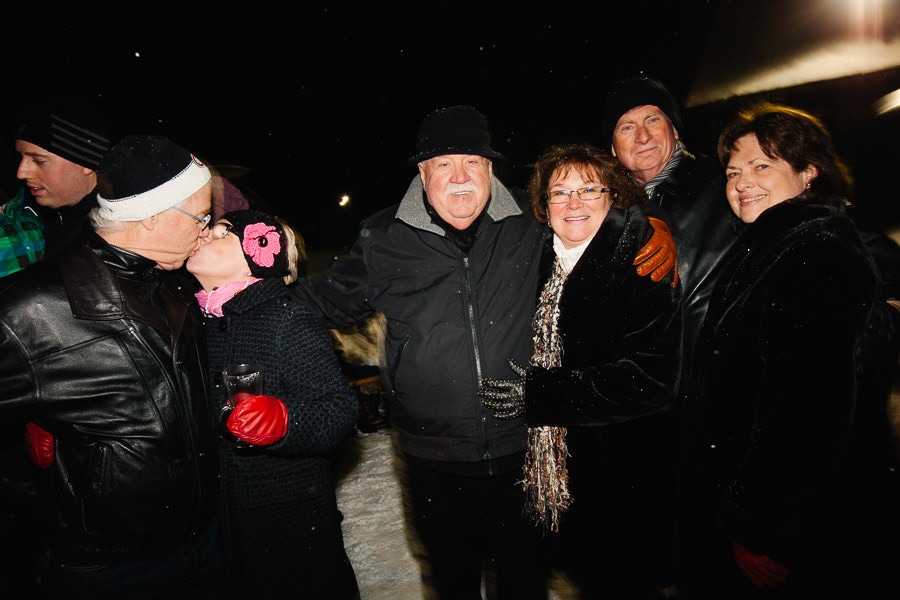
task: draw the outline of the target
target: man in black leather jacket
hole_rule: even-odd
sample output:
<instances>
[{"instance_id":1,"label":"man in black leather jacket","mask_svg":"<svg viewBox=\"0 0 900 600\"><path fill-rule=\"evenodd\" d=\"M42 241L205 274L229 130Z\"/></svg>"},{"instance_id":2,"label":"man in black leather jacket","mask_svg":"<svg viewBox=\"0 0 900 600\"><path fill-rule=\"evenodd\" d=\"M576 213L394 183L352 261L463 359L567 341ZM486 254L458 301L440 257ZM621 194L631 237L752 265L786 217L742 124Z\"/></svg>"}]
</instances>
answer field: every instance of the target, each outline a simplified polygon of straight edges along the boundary
<instances>
[{"instance_id":1,"label":"man in black leather jacket","mask_svg":"<svg viewBox=\"0 0 900 600\"><path fill-rule=\"evenodd\" d=\"M643 76L617 81L607 96L602 115L601 146L609 148L647 193L651 204L659 207L671 229L678 251L678 271L683 290L684 332L684 358L682 383L686 380L690 370L696 338L704 318L711 290L718 276L723 257L736 242L730 210L726 201L724 171L715 157L694 155L687 151L680 137L682 122L679 108L673 96L660 82Z\"/></svg>"},{"instance_id":2,"label":"man in black leather jacket","mask_svg":"<svg viewBox=\"0 0 900 600\"><path fill-rule=\"evenodd\" d=\"M213 522L216 469L216 434L207 396L205 352L200 341L197 305L177 271L208 233L210 190L208 169L188 152L166 139L152 136L130 136L112 148L100 167L99 207L92 213L93 230L61 255L37 263L0 281L0 413L5 432L28 423L29 452L35 464L43 532L49 549L48 590L53 597L134 597L137 593L184 594L191 598L220 597L222 580Z\"/></svg>"},{"instance_id":3,"label":"man in black leather jacket","mask_svg":"<svg viewBox=\"0 0 900 600\"><path fill-rule=\"evenodd\" d=\"M642 425L642 430L657 448L670 448L652 472L642 473L647 486L655 486L660 508L652 517L662 540L683 539L678 532L682 523L678 506L678 470L690 410L685 398L693 365L695 343L705 317L710 296L727 254L737 241L725 193L724 171L716 158L690 154L681 140L682 123L680 110L673 96L659 81L642 75L617 82L606 97L601 120L601 146L609 148L647 193L650 205L658 208L669 225L678 251L678 270L683 292L682 301L684 323L682 373L678 403L673 411L651 416ZM674 582L681 579L680 552L671 546L666 551L672 558L659 566L657 586L675 592Z\"/></svg>"}]
</instances>

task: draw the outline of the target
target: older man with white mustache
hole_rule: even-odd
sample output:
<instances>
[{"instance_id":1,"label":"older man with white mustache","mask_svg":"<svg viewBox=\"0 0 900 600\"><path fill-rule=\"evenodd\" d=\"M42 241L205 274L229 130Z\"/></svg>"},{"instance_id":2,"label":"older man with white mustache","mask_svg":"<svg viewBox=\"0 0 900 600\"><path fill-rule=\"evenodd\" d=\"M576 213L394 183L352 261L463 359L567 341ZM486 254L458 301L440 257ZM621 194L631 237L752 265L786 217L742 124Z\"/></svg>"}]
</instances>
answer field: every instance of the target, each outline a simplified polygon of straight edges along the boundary
<instances>
[{"instance_id":1,"label":"older man with white mustache","mask_svg":"<svg viewBox=\"0 0 900 600\"><path fill-rule=\"evenodd\" d=\"M38 491L35 516L42 526L29 532L48 550L41 585L47 597L66 598L155 597L222 598L225 591L215 523L215 501L218 483L218 433L208 394L205 352L199 310L180 267L198 247L199 239L207 237L211 198L209 169L185 149L161 136L127 135L108 151L98 169L98 206L91 210L91 228L52 260L41 260L3 279L0 308L0 418L9 428L22 427L27 452L35 468L30 474ZM25 541L13 537L9 542L21 548Z\"/></svg>"},{"instance_id":2,"label":"older man with white mustache","mask_svg":"<svg viewBox=\"0 0 900 600\"><path fill-rule=\"evenodd\" d=\"M431 206L446 223L459 230L465 230L476 220L483 210L490 196L490 181L492 174L492 163L488 158L477 155L455 154L435 157L424 160L417 165L426 195Z\"/></svg>"},{"instance_id":3,"label":"older man with white mustache","mask_svg":"<svg viewBox=\"0 0 900 600\"><path fill-rule=\"evenodd\" d=\"M400 203L365 220L353 248L325 276L298 281L297 293L318 310L329 327L343 327L361 321L375 310L384 314L387 321L384 374L393 391L389 413L405 465L409 514L425 550L431 584L438 598L479 597L483 579L494 583L500 598L546 598L545 572L538 555L538 530L523 518L524 493L518 484L525 455L525 426L523 418L503 420L483 406L478 391L483 378L511 377L507 359L527 364L533 347L530 325L536 301L539 257L548 229L533 218L526 199L518 198L493 175L492 161L502 156L492 149L486 119L471 106L453 106L427 114L419 129L415 155L407 163L419 169ZM639 267L646 274L674 255L674 245L661 250ZM646 254L652 254L661 242L656 239Z\"/></svg>"}]
</instances>

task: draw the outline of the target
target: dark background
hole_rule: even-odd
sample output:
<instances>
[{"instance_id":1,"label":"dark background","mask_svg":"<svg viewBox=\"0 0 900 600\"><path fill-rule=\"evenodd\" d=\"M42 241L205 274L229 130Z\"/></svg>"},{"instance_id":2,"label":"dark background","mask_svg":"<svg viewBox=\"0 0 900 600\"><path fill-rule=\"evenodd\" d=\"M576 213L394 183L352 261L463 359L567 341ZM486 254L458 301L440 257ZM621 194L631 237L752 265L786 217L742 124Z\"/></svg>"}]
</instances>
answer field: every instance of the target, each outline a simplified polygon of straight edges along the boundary
<instances>
[{"instance_id":1,"label":"dark background","mask_svg":"<svg viewBox=\"0 0 900 600\"><path fill-rule=\"evenodd\" d=\"M661 80L685 104L709 49L710 33L733 29L734 70L746 69L772 56L738 52L747 39L765 39L767 18L778 18L779 2L629 0L581 7L541 5L538 10L510 9L486 3L433 5L293 3L247 3L237 8L207 4L166 7L160 4L126 3L85 14L86 7L72 8L72 17L35 9L5 10L4 71L7 80L2 93L2 190L14 193L16 158L7 132L13 115L36 96L58 89L90 96L110 113L119 133L160 133L191 150L300 229L312 251L351 244L360 218L399 201L415 171L407 165L419 121L429 110L458 103L473 104L490 119L495 148L507 157L494 170L509 185L525 185L531 162L547 144L580 138L596 143L602 101L612 81L642 71ZM889 71L761 94L820 113L834 134L841 154L851 163L860 185L859 204L887 227L899 218L892 174L900 167L897 116L872 117L871 101L900 86L900 73ZM742 99L733 99L686 109L683 137L693 151L712 153L716 136ZM724 22L719 12L736 4L750 7L751 21ZM349 207L337 207L342 194L352 197Z\"/></svg>"}]
</instances>

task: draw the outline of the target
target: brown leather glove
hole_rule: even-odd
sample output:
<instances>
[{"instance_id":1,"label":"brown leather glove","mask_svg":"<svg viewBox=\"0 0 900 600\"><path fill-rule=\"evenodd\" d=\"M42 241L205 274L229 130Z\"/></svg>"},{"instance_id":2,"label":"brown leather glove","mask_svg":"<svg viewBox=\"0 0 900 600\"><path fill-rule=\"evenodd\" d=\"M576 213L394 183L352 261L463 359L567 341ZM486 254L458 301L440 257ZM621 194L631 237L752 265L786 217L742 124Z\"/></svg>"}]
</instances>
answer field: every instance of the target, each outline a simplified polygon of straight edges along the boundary
<instances>
[{"instance_id":1,"label":"brown leather glove","mask_svg":"<svg viewBox=\"0 0 900 600\"><path fill-rule=\"evenodd\" d=\"M667 224L658 218L648 217L649 222L653 228L654 232L647 244L639 251L634 260L633 264L638 266L637 272L641 277L650 274L652 281L657 282L664 278L670 271L674 269L673 287L677 286L679 278L677 267L677 249Z\"/></svg>"}]
</instances>

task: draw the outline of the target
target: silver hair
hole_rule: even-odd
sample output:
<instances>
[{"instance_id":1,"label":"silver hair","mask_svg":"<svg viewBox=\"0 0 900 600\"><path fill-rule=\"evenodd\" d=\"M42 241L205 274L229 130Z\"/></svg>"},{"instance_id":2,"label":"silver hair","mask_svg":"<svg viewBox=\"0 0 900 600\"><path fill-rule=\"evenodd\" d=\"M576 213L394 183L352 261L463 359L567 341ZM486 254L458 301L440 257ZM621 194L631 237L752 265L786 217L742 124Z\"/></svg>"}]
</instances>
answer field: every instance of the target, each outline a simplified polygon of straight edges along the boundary
<instances>
[{"instance_id":1,"label":"silver hair","mask_svg":"<svg viewBox=\"0 0 900 600\"><path fill-rule=\"evenodd\" d=\"M124 229L127 223L135 221L125 221L105 218L100 215L100 208L96 207L90 210L89 216L92 228L99 234L110 233ZM187 204L190 197L183 201L156 214L161 214L172 208L181 208Z\"/></svg>"},{"instance_id":2,"label":"silver hair","mask_svg":"<svg viewBox=\"0 0 900 600\"><path fill-rule=\"evenodd\" d=\"M106 233L110 233L124 229L126 222L118 220L107 219L101 216L99 207L96 207L90 210L89 216L91 223L91 225L95 232L102 235Z\"/></svg>"}]
</instances>

